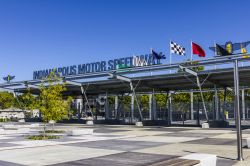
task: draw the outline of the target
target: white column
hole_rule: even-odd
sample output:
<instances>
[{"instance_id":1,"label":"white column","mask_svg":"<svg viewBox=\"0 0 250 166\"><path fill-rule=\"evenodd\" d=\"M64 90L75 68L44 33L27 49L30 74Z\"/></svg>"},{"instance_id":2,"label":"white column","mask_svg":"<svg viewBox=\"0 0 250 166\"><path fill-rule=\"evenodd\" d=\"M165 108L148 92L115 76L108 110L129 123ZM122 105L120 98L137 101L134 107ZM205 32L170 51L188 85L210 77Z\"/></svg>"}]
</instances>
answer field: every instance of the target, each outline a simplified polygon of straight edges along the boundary
<instances>
[{"instance_id":1,"label":"white column","mask_svg":"<svg viewBox=\"0 0 250 166\"><path fill-rule=\"evenodd\" d=\"M77 102L76 106L77 104L77 109L82 110L83 106L83 99L76 99L76 104Z\"/></svg>"},{"instance_id":2,"label":"white column","mask_svg":"<svg viewBox=\"0 0 250 166\"><path fill-rule=\"evenodd\" d=\"M155 93L153 90L152 103L152 112L153 120L156 120L158 118L157 115L156 108L157 110L156 106L156 102Z\"/></svg>"},{"instance_id":3,"label":"white column","mask_svg":"<svg viewBox=\"0 0 250 166\"><path fill-rule=\"evenodd\" d=\"M191 120L195 119L194 118L194 113L193 115L194 111L193 105L194 107L193 98L193 92L190 92L190 96L191 108L190 106Z\"/></svg>"},{"instance_id":4,"label":"white column","mask_svg":"<svg viewBox=\"0 0 250 166\"><path fill-rule=\"evenodd\" d=\"M244 88L242 91L242 115L243 113L242 118L244 121L245 119L245 97Z\"/></svg>"},{"instance_id":5,"label":"white column","mask_svg":"<svg viewBox=\"0 0 250 166\"><path fill-rule=\"evenodd\" d=\"M249 114L248 116L249 108L247 108L246 117L248 120Z\"/></svg>"},{"instance_id":6,"label":"white column","mask_svg":"<svg viewBox=\"0 0 250 166\"><path fill-rule=\"evenodd\" d=\"M168 99L168 124L171 125L172 119L172 95L169 91L169 93L168 96L169 94Z\"/></svg>"},{"instance_id":7,"label":"white column","mask_svg":"<svg viewBox=\"0 0 250 166\"><path fill-rule=\"evenodd\" d=\"M115 109L117 112L118 108L118 96L115 96Z\"/></svg>"},{"instance_id":8,"label":"white column","mask_svg":"<svg viewBox=\"0 0 250 166\"><path fill-rule=\"evenodd\" d=\"M149 94L149 119L152 120L152 94Z\"/></svg>"},{"instance_id":9,"label":"white column","mask_svg":"<svg viewBox=\"0 0 250 166\"><path fill-rule=\"evenodd\" d=\"M154 95L155 94L153 90L153 93L149 95L149 115L150 113L149 117L150 115L150 120L156 120L157 119L156 110L156 103Z\"/></svg>"},{"instance_id":10,"label":"white column","mask_svg":"<svg viewBox=\"0 0 250 166\"><path fill-rule=\"evenodd\" d=\"M131 96L131 115L132 121L134 118L134 103L135 97L132 93Z\"/></svg>"},{"instance_id":11,"label":"white column","mask_svg":"<svg viewBox=\"0 0 250 166\"><path fill-rule=\"evenodd\" d=\"M110 119L109 105L108 98L108 92L106 92L106 96L105 94L106 98L105 105L105 117L106 121L108 119Z\"/></svg>"},{"instance_id":12,"label":"white column","mask_svg":"<svg viewBox=\"0 0 250 166\"><path fill-rule=\"evenodd\" d=\"M219 101L218 95L218 91L215 85L215 106L216 116L216 120L219 120L219 102L218 99Z\"/></svg>"},{"instance_id":13,"label":"white column","mask_svg":"<svg viewBox=\"0 0 250 166\"><path fill-rule=\"evenodd\" d=\"M118 110L118 97L116 94L115 99L115 107L114 105L115 111L115 115L116 119L120 119L120 112L119 111L121 110Z\"/></svg>"},{"instance_id":14,"label":"white column","mask_svg":"<svg viewBox=\"0 0 250 166\"><path fill-rule=\"evenodd\" d=\"M83 109L83 100L81 96L80 96L75 100L77 112L78 116L77 114L78 117L78 120L80 120L82 111Z\"/></svg>"}]
</instances>

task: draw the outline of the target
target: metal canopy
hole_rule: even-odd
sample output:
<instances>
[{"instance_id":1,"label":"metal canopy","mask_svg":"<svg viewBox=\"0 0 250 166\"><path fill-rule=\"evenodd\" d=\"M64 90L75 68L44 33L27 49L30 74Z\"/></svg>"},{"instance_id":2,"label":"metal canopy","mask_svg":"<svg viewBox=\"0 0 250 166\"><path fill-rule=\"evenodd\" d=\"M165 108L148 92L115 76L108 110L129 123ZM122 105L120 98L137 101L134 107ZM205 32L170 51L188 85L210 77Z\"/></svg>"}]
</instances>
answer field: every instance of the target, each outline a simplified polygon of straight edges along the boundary
<instances>
[{"instance_id":1,"label":"metal canopy","mask_svg":"<svg viewBox=\"0 0 250 166\"><path fill-rule=\"evenodd\" d=\"M160 65L141 67L132 68L127 71L117 73L130 78L134 86L137 86L136 89L137 92L151 92L153 88L156 91L184 90L197 89L196 81L196 77L185 72L169 73L169 70L178 70L180 63L176 64L170 65ZM67 90L64 95L81 95L81 89L78 84L80 84L84 87L87 87L87 95L94 95L103 94L107 92L115 94L127 93L131 92L130 85L126 82L121 80L113 79L107 79L110 75L109 72L100 72L101 73L96 73L66 77L65 80L69 82L71 81L77 83L75 84L67 83ZM222 57L197 61L198 65L186 65L182 63L185 67L192 68L190 67L221 65L220 68L222 69L210 69L203 71L198 72L202 88L214 88L214 84L215 85L220 88L230 87L234 87L234 81L233 66L231 66L236 58L240 62L250 61L249 55L235 55L228 57ZM31 92L35 94L39 94L39 89L35 88L32 88L32 85L38 85L42 80L32 80L30 81L24 81L8 83L4 84L0 84L0 88L5 88L12 89L16 92L25 92L27 89L27 87L23 86L24 82L29 84L31 88ZM240 67L239 69L240 87L248 87L250 82L250 66L246 66L244 67ZM149 73L154 71L154 75L139 76L139 74L144 73ZM99 80L90 80L95 78L102 78ZM136 75L133 77L129 76L132 74ZM116 71L109 71L114 72Z\"/></svg>"}]
</instances>

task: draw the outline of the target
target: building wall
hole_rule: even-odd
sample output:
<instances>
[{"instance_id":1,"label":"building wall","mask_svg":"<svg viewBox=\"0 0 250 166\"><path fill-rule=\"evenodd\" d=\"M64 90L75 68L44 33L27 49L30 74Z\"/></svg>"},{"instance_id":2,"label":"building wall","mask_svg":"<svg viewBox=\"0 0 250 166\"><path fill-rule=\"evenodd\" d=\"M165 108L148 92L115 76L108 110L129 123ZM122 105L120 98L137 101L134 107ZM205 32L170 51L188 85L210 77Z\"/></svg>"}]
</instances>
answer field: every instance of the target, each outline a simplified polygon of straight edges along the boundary
<instances>
[{"instance_id":1,"label":"building wall","mask_svg":"<svg viewBox=\"0 0 250 166\"><path fill-rule=\"evenodd\" d=\"M9 119L13 118L22 119L26 116L24 116L24 111L19 109L7 109L3 110L0 110L0 117L1 119L5 118Z\"/></svg>"}]
</instances>

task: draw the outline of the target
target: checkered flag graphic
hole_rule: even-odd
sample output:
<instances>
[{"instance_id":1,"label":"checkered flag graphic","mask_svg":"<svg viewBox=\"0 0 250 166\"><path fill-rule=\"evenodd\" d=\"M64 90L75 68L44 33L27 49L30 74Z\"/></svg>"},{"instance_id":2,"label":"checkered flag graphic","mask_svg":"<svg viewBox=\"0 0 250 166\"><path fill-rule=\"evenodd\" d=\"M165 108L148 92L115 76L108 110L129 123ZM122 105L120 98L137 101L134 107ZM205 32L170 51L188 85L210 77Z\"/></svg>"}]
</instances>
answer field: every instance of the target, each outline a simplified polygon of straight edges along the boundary
<instances>
[{"instance_id":1,"label":"checkered flag graphic","mask_svg":"<svg viewBox=\"0 0 250 166\"><path fill-rule=\"evenodd\" d=\"M171 53L181 55L185 55L185 48L180 45L176 43L171 41L170 45L171 51Z\"/></svg>"}]
</instances>

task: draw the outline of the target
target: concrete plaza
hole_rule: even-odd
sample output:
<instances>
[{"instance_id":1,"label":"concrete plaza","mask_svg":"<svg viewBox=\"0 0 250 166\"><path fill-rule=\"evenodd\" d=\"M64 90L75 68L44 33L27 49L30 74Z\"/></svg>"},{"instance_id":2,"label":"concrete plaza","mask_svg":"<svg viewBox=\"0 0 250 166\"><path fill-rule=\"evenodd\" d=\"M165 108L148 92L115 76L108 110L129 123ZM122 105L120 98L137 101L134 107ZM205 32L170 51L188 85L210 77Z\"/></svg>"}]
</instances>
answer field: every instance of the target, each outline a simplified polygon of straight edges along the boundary
<instances>
[{"instance_id":1,"label":"concrete plaza","mask_svg":"<svg viewBox=\"0 0 250 166\"><path fill-rule=\"evenodd\" d=\"M207 129L183 127L145 127L104 125L99 125L89 126L77 124L57 124L56 129L66 131L77 128L94 128L94 134L82 136L68 136L65 134L58 134L62 138L51 140L27 140L27 134L7 133L0 132L0 166L15 166L28 165L32 166L41 165L53 165L72 166L76 165L105 166L120 166L127 165L134 166L149 165L153 163L193 153L205 153L217 155L217 166L244 165L250 164L250 149L244 148L243 151L245 160L242 162L237 162L235 159L237 155L236 138L236 134L234 129ZM243 130L243 145L245 146L245 139L250 136L250 130ZM38 134L42 127L37 127L30 130L30 135Z\"/></svg>"}]
</instances>

